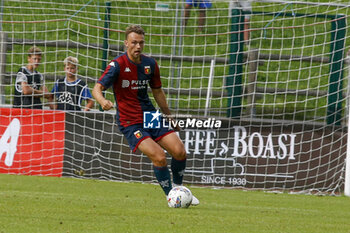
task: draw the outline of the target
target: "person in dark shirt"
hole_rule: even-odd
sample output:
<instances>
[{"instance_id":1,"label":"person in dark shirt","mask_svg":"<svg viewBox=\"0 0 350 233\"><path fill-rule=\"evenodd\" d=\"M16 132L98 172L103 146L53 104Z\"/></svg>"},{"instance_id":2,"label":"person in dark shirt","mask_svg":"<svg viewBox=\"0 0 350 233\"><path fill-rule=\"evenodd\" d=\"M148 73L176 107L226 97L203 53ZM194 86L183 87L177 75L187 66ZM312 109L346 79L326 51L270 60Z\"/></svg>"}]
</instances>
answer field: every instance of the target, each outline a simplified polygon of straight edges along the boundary
<instances>
[{"instance_id":1,"label":"person in dark shirt","mask_svg":"<svg viewBox=\"0 0 350 233\"><path fill-rule=\"evenodd\" d=\"M53 96L48 90L43 81L43 77L41 73L36 70L41 62L42 56L42 51L39 47L33 46L28 51L28 64L20 68L18 72L16 77L16 81L14 90L15 94L14 96L13 107L18 108L42 109L43 105L41 101L41 97L47 98L49 102L52 102Z\"/></svg>"},{"instance_id":2,"label":"person in dark shirt","mask_svg":"<svg viewBox=\"0 0 350 233\"><path fill-rule=\"evenodd\" d=\"M168 195L173 185L182 185L183 177L186 165L186 151L182 142L174 131L163 125L158 128L144 128L144 113L152 112L154 119L160 117L161 114L155 108L149 98L147 91L148 85L151 87L152 93L155 100L163 113L167 116L171 116L161 82L159 68L155 60L142 54L145 42L144 37L145 33L142 27L138 25L131 25L125 30L126 37L124 42L127 52L113 59L109 64L93 89L93 95L104 110L110 110L114 104L103 96L103 91L112 86L116 103L117 113L116 117L119 128L128 141L130 147L134 152L138 149L150 158L153 164L153 168L157 179L165 194ZM173 177L173 182L171 181L170 172L167 166L166 154L163 149L167 150L172 157L171 166ZM198 205L199 201L194 196L192 200L192 205Z\"/></svg>"},{"instance_id":3,"label":"person in dark shirt","mask_svg":"<svg viewBox=\"0 0 350 233\"><path fill-rule=\"evenodd\" d=\"M78 59L69 55L64 61L65 78L56 81L53 88L51 92L55 95L56 99L56 104L54 105L54 109L62 110L75 111L81 111L82 109L81 104L83 100L86 100L86 105L83 110L88 111L93 107L94 101L87 85L84 81L77 77L78 63Z\"/></svg>"}]
</instances>

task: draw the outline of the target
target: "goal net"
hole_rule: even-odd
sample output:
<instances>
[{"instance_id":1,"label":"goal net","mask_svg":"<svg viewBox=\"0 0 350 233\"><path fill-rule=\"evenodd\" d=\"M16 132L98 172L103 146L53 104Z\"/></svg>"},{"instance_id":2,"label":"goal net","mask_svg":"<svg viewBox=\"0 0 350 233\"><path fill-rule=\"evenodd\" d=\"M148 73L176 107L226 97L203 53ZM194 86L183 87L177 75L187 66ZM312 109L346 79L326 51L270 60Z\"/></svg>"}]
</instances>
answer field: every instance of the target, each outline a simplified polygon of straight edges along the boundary
<instances>
[{"instance_id":1,"label":"goal net","mask_svg":"<svg viewBox=\"0 0 350 233\"><path fill-rule=\"evenodd\" d=\"M40 47L43 52L41 63L37 69L43 76L42 83L51 91L56 80L65 78L63 60L69 56L78 57L78 78L87 83L90 91L111 59L124 53L125 28L131 24L139 24L146 30L144 54L156 59L160 68L162 86L166 94L169 106L177 121L190 122L179 133L188 155L185 183L212 187L243 188L297 192L338 194L344 191L348 116L348 62L347 58L348 42L348 20L349 6L343 1L247 1L241 7L236 1L216 0L205 10L194 6L186 11L186 1L122 1L79 0L70 2L60 0L24 1L11 0L2 2L1 13L0 70L1 74L0 91L1 111L0 136L0 173L15 174L68 176L126 181L155 182L152 165L146 155L131 152L127 143L115 123L115 111L101 112L97 103L90 112L66 112L50 110L48 101L43 98L43 110L33 110L13 108L17 73L20 68L26 66L29 48L34 45ZM106 98L115 101L110 88L105 94ZM194 121L200 121L210 127L202 127ZM213 126L220 121L220 127Z\"/></svg>"}]
</instances>

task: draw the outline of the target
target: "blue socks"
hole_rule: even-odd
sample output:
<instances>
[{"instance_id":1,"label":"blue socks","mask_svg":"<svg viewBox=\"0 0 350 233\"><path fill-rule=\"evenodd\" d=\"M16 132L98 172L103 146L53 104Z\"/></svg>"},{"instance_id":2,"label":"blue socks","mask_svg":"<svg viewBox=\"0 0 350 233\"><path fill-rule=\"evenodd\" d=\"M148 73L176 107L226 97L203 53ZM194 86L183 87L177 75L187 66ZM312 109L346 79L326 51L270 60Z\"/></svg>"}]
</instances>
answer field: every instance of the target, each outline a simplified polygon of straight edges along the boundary
<instances>
[{"instance_id":1,"label":"blue socks","mask_svg":"<svg viewBox=\"0 0 350 233\"><path fill-rule=\"evenodd\" d=\"M157 180L166 195L168 195L168 194L172 188L171 178L169 170L167 166L161 167L153 166L153 169ZM173 158L172 157L171 164L171 169L173 176L173 183L179 185L181 185L183 181L184 172L186 167L186 159L182 160L177 160Z\"/></svg>"},{"instance_id":2,"label":"blue socks","mask_svg":"<svg viewBox=\"0 0 350 233\"><path fill-rule=\"evenodd\" d=\"M173 176L173 183L178 185L182 185L183 179L184 174L186 166L186 159L182 160L177 160L173 158L172 157L171 164L171 168Z\"/></svg>"},{"instance_id":3,"label":"blue socks","mask_svg":"<svg viewBox=\"0 0 350 233\"><path fill-rule=\"evenodd\" d=\"M171 181L170 173L167 166L163 167L152 166L155 173L156 179L157 177L158 182L166 195L168 195L168 194L172 188Z\"/></svg>"}]
</instances>

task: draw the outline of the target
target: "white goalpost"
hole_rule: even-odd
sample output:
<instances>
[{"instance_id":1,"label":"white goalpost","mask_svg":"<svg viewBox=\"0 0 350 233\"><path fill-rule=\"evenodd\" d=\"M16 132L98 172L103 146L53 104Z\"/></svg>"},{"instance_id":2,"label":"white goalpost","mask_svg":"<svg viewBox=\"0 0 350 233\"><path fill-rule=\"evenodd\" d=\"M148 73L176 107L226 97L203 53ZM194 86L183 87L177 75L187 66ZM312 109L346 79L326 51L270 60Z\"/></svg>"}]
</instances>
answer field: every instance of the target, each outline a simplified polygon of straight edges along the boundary
<instances>
[{"instance_id":1,"label":"white goalpost","mask_svg":"<svg viewBox=\"0 0 350 233\"><path fill-rule=\"evenodd\" d=\"M131 24L139 24L146 30L144 54L156 59L160 69L162 85L172 112L177 120L199 119L210 124L216 121L221 121L220 127L199 128L193 125L182 130L179 135L184 143L188 156L185 183L199 186L254 189L287 192L339 195L350 195L349 134L349 74L346 54L349 49L348 17L350 6L346 1L250 1L251 9L237 7L229 0L215 0L206 11L204 30L199 30L199 8L193 7L185 27L184 1L117 0L109 1L80 0L67 3L57 0L23 1L10 0L2 2L0 54L0 138L0 172L7 174L66 176L126 181L155 182L151 161L144 155L131 152L127 143L115 123L115 111L101 112L97 103L91 112L67 112L50 110L48 102L43 99L43 110L13 108L16 76L19 69L27 64L28 49L35 44L43 50L42 62L37 70L43 75L43 83L51 91L56 80L64 77L63 60L70 55L79 58L78 77L88 84L90 91L111 59L123 53L124 29ZM115 101L111 89L104 94L108 99ZM16 128L16 132L9 133L11 128ZM11 125L14 119L17 127Z\"/></svg>"}]
</instances>

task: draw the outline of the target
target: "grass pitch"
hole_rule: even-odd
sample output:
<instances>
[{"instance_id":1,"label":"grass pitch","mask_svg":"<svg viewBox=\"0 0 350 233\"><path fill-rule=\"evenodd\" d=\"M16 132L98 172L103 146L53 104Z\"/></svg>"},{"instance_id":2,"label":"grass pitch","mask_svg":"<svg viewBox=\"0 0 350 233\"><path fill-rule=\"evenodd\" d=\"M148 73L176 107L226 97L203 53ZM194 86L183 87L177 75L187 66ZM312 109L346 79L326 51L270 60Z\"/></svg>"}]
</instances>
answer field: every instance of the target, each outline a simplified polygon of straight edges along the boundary
<instances>
[{"instance_id":1,"label":"grass pitch","mask_svg":"<svg viewBox=\"0 0 350 233\"><path fill-rule=\"evenodd\" d=\"M166 199L158 185L134 183L124 183L105 181L64 178L24 176L12 175L0 175L0 232L13 232L17 233L24 232L146 232L279 232L350 232L350 199L343 196L339 197L280 194L276 194L254 191L231 190L223 189L216 190L212 189L191 187L192 192L198 197L201 202L199 206L182 209L172 209L167 206Z\"/></svg>"}]
</instances>

